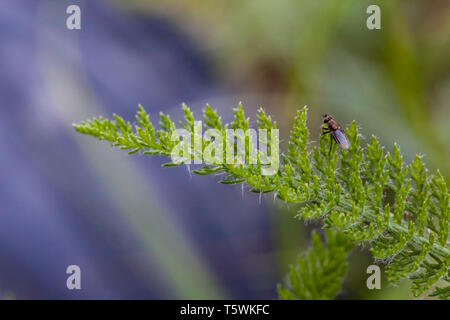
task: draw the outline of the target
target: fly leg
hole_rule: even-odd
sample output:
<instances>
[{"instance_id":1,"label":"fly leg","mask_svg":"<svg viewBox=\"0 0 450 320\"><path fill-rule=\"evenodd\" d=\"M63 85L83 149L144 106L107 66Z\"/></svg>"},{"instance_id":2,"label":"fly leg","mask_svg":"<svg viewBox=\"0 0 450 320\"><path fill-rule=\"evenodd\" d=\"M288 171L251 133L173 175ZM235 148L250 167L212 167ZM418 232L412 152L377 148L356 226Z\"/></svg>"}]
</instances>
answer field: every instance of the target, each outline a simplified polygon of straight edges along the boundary
<instances>
[{"instance_id":1,"label":"fly leg","mask_svg":"<svg viewBox=\"0 0 450 320\"><path fill-rule=\"evenodd\" d=\"M332 132L328 129L322 127L322 132L321 136L323 136L323 135L331 133Z\"/></svg>"},{"instance_id":2,"label":"fly leg","mask_svg":"<svg viewBox=\"0 0 450 320\"><path fill-rule=\"evenodd\" d=\"M332 146L332 141L333 137L331 133L332 133L330 129L328 128L322 127L322 131L321 136L328 134L330 134L330 148L329 152L328 157L330 157Z\"/></svg>"},{"instance_id":3,"label":"fly leg","mask_svg":"<svg viewBox=\"0 0 450 320\"><path fill-rule=\"evenodd\" d=\"M333 138L331 134L330 135L330 147L328 157L330 157L332 149Z\"/></svg>"}]
</instances>

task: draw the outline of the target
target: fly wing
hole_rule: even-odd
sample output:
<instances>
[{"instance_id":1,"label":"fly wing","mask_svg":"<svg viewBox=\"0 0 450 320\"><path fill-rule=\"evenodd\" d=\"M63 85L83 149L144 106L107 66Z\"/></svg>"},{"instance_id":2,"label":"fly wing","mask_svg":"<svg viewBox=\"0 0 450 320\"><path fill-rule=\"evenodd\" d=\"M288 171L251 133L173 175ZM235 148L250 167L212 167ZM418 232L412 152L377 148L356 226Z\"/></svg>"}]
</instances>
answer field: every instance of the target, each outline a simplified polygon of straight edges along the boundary
<instances>
[{"instance_id":1,"label":"fly wing","mask_svg":"<svg viewBox=\"0 0 450 320\"><path fill-rule=\"evenodd\" d=\"M333 132L332 133L335 138L335 139L340 146L344 149L348 149L350 146L350 144L347 138L343 132L342 131L338 129Z\"/></svg>"}]
</instances>

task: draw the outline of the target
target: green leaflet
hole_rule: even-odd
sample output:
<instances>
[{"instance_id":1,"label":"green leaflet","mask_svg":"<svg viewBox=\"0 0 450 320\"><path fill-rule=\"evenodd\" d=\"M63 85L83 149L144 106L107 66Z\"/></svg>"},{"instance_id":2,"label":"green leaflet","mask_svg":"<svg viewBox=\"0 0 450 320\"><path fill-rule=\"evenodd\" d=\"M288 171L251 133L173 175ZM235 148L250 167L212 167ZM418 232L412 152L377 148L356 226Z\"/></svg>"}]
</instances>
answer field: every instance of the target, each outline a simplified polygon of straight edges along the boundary
<instances>
[{"instance_id":1,"label":"green leaflet","mask_svg":"<svg viewBox=\"0 0 450 320\"><path fill-rule=\"evenodd\" d=\"M450 247L448 239L449 232L450 198L446 182L438 170L435 175L430 175L419 156L409 165L404 163L399 147L395 144L391 154L386 152L373 135L366 147L361 148L361 139L355 120L346 131L351 145L347 151L334 145L330 156L328 152L329 144L328 138L321 138L318 146L310 148L308 144L307 107L297 112L291 134L287 152L281 156L279 169L272 175L261 175L263 154L256 152L257 164L245 165L241 162L233 164L209 164L193 172L201 175L225 173L225 177L220 182L225 184L246 183L252 191L260 193L272 192L283 201L300 204L299 217L305 219L323 219L325 228L337 230L356 243L365 243L369 245L375 258L387 261L387 274L390 281L395 282L402 279L410 279L412 283L411 290L416 297L426 293L444 299L450 298ZM113 121L102 117L73 125L78 132L109 141L115 146L133 153L138 152L145 154L170 156L171 152L178 141L172 139L172 134L177 128L168 115L160 114L160 130L155 130L143 107L139 106L135 127L115 114ZM225 137L227 128L246 130L249 126L249 119L245 117L244 109L241 104L234 110L234 120L229 124L224 124L216 112L208 104L203 114L204 129L215 129ZM180 124L191 136L191 141L196 141L199 128L195 126L194 115L184 104L185 121ZM257 116L258 129L276 129L276 123L261 109ZM210 147L212 140L203 138L200 142L203 151ZM288 290L281 289L280 296L291 297ZM331 293L317 293L313 296L331 297ZM245 161L249 156L249 145L245 144ZM223 138L221 146L225 149L228 142ZM183 160L193 160L198 156L193 151L191 158ZM180 165L182 161L165 165ZM193 150L195 142L189 147ZM269 148L267 156L273 151Z\"/></svg>"},{"instance_id":2,"label":"green leaflet","mask_svg":"<svg viewBox=\"0 0 450 320\"><path fill-rule=\"evenodd\" d=\"M326 229L327 240L326 245L323 245L319 234L314 232L312 235L312 247L304 254L298 257L296 266L290 266L287 286L279 285L277 289L282 300L294 300L298 299L305 300L326 300L333 299L340 291L343 279L346 273L348 266L346 259L348 251L353 247L353 243L350 241L341 233L331 229Z\"/></svg>"}]
</instances>

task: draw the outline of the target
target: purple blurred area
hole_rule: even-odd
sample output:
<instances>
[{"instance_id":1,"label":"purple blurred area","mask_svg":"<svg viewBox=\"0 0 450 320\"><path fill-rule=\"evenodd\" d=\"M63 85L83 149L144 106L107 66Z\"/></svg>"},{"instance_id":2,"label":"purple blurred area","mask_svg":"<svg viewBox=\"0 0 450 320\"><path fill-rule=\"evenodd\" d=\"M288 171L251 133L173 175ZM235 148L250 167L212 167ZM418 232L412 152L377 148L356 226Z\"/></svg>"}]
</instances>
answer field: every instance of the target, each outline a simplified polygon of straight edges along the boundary
<instances>
[{"instance_id":1,"label":"purple blurred area","mask_svg":"<svg viewBox=\"0 0 450 320\"><path fill-rule=\"evenodd\" d=\"M0 16L0 294L11 294L18 299L86 299L243 298L275 298L279 276L274 259L267 209L258 200L258 195L241 194L240 187L232 188L217 183L219 177L191 177L186 167L160 168L166 160L127 154L74 132L71 124L99 115L110 117L114 112L133 122L138 103L142 104L155 120L160 111L181 116L180 102L192 103L198 114L204 102L226 93L211 72L211 66L193 41L177 26L171 25L162 18L130 12L108 1L42 1L21 0L1 2ZM82 9L82 30L66 29L66 7L77 3ZM73 264L79 265L82 271L82 290L66 289L66 267ZM232 104L213 106L229 115ZM130 178L129 172L137 173L135 179Z\"/></svg>"}]
</instances>

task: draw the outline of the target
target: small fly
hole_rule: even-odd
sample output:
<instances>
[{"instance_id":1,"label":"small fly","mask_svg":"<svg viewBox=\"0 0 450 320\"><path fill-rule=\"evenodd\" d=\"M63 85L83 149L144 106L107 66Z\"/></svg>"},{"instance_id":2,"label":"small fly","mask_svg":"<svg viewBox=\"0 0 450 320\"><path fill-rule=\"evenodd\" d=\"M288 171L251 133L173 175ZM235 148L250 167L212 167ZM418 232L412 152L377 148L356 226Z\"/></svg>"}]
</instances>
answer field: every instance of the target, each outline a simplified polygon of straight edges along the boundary
<instances>
[{"instance_id":1,"label":"small fly","mask_svg":"<svg viewBox=\"0 0 450 320\"><path fill-rule=\"evenodd\" d=\"M342 130L340 125L330 116L326 114L323 117L323 122L328 125L326 126L329 128L323 128L322 135L329 134L330 134L330 147L329 156L331 152L333 140L345 150L349 148L350 144L347 138Z\"/></svg>"}]
</instances>

